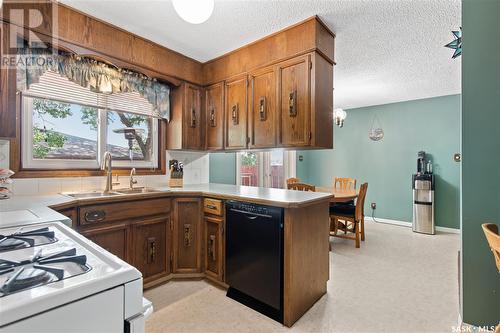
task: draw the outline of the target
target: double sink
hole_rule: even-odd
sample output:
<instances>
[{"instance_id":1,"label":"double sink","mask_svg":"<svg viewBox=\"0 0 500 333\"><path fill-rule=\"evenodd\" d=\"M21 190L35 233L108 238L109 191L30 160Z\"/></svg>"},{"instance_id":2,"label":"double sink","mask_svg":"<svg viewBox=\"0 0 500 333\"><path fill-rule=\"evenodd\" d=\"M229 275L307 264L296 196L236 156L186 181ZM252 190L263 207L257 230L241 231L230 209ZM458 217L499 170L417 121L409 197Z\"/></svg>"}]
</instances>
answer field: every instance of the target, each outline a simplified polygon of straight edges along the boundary
<instances>
[{"instance_id":1,"label":"double sink","mask_svg":"<svg viewBox=\"0 0 500 333\"><path fill-rule=\"evenodd\" d=\"M138 188L119 189L111 191L105 192L107 191L95 191L87 192L65 193L61 193L64 195L77 199L78 199L109 197L137 194L159 193L165 191L158 190L153 188L143 187L136 187Z\"/></svg>"}]
</instances>

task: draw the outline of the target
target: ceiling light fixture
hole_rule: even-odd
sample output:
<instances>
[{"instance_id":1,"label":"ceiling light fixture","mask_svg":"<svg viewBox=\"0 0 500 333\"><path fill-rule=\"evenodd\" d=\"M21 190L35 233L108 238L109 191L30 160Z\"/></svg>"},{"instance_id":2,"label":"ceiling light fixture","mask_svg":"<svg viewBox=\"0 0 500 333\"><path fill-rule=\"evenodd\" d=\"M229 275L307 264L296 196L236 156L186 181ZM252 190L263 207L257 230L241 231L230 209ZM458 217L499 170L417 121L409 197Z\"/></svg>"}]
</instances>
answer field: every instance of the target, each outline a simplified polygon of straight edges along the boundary
<instances>
[{"instance_id":1,"label":"ceiling light fixture","mask_svg":"<svg viewBox=\"0 0 500 333\"><path fill-rule=\"evenodd\" d=\"M192 24L200 24L208 20L212 14L214 7L214 0L172 0L173 5L175 10L180 17L184 20Z\"/></svg>"},{"instance_id":2,"label":"ceiling light fixture","mask_svg":"<svg viewBox=\"0 0 500 333\"><path fill-rule=\"evenodd\" d=\"M338 127L343 127L344 123L344 121L346 118L346 113L343 109L339 108L338 108L334 110L334 118L336 125L340 126Z\"/></svg>"}]
</instances>

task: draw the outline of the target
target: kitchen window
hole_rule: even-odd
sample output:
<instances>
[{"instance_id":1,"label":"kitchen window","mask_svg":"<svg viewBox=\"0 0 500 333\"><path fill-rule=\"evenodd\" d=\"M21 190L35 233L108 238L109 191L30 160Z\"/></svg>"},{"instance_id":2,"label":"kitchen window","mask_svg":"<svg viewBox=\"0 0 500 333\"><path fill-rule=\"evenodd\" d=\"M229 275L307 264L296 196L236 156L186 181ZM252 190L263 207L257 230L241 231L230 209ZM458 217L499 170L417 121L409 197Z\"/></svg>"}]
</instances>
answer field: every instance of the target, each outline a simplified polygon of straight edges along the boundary
<instances>
[{"instance_id":1,"label":"kitchen window","mask_svg":"<svg viewBox=\"0 0 500 333\"><path fill-rule=\"evenodd\" d=\"M287 178L295 177L296 171L296 151L272 150L267 152L245 152L237 153L236 174L237 172L237 185L250 186L256 186L272 188L285 188Z\"/></svg>"},{"instance_id":2,"label":"kitchen window","mask_svg":"<svg viewBox=\"0 0 500 333\"><path fill-rule=\"evenodd\" d=\"M22 93L22 163L24 168L31 169L98 169L105 151L111 152L113 159L113 165L119 167L158 168L158 132L159 120L151 115L152 105L137 93L122 93L108 94L96 93L84 88L53 72L47 72L41 77L40 82L31 86L29 90Z\"/></svg>"}]
</instances>

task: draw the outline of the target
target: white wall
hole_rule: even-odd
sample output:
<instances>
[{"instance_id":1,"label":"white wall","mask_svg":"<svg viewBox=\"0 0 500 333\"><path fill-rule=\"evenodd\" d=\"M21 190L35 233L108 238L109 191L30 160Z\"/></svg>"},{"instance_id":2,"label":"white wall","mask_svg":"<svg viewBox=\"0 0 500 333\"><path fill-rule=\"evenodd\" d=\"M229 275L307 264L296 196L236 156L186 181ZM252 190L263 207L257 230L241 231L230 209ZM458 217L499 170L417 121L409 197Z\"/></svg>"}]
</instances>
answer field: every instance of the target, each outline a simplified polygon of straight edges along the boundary
<instances>
[{"instance_id":1,"label":"white wall","mask_svg":"<svg viewBox=\"0 0 500 333\"><path fill-rule=\"evenodd\" d=\"M54 194L62 192L71 192L103 189L105 184L105 177L80 177L46 178L13 179L13 184L9 186L10 190L16 195L41 195ZM189 184L208 183L209 179L209 155L205 153L181 152L171 152L167 151L166 158L168 166L168 160L172 159L176 159L183 163L185 167L184 176L184 184ZM138 176L134 177L138 180L137 186L145 186L154 187L167 186L169 177L168 175ZM0 140L0 168L9 168L9 141ZM116 187L129 187L129 178L126 176L120 176L119 180L121 184Z\"/></svg>"}]
</instances>

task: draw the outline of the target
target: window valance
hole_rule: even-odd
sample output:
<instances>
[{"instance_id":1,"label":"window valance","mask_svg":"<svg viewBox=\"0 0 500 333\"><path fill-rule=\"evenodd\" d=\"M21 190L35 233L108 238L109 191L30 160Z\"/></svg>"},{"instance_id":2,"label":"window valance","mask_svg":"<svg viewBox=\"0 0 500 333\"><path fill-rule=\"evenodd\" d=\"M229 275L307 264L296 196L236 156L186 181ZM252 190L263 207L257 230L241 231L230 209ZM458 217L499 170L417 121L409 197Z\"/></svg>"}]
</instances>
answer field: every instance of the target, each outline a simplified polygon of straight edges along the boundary
<instances>
[{"instance_id":1,"label":"window valance","mask_svg":"<svg viewBox=\"0 0 500 333\"><path fill-rule=\"evenodd\" d=\"M157 81L139 73L117 68L91 58L77 56L61 52L53 53L48 50L27 48L19 51L17 58L17 89L21 91L27 91L32 84L38 83L43 74L48 71L54 72L83 87L97 93L108 94L118 93L137 92L153 106L152 116L169 120L170 116L170 87L166 84Z\"/></svg>"}]
</instances>

